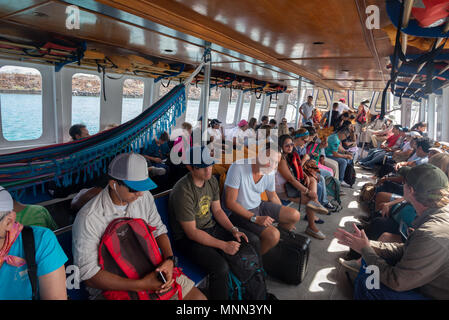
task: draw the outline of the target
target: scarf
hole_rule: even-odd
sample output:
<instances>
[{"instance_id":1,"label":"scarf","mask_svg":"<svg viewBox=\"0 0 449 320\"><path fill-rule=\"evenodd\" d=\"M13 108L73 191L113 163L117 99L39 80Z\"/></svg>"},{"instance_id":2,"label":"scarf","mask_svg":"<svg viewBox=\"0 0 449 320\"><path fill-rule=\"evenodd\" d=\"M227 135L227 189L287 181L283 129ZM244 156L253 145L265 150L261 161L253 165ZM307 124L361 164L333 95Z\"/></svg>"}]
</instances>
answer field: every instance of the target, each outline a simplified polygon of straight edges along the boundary
<instances>
[{"instance_id":1,"label":"scarf","mask_svg":"<svg viewBox=\"0 0 449 320\"><path fill-rule=\"evenodd\" d=\"M0 268L4 262L12 266L17 267L21 267L26 263L25 259L15 256L8 255L9 252L12 246L20 234L24 226L16 222L15 222L11 230L6 233L5 241L3 246L0 250Z\"/></svg>"}]
</instances>

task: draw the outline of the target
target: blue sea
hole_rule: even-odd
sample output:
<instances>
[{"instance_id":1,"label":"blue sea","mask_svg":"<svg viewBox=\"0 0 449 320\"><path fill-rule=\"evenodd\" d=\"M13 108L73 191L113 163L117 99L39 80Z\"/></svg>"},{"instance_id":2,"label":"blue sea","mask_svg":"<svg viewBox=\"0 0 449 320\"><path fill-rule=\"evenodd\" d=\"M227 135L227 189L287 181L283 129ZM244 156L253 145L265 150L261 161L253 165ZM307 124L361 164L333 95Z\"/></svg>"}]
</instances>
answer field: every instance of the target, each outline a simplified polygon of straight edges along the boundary
<instances>
[{"instance_id":1,"label":"blue sea","mask_svg":"<svg viewBox=\"0 0 449 320\"><path fill-rule=\"evenodd\" d=\"M10 141L29 140L38 139L42 134L43 123L42 106L42 96L34 94L10 94L0 93L0 111L2 128L5 139ZM72 124L79 123L85 124L91 134L95 134L100 130L99 126L100 112L100 97L72 96ZM135 117L141 113L143 108L143 98L123 98L122 117L122 123L123 123ZM186 116L186 120L195 126L199 108L199 101L195 100L188 100L188 104ZM210 101L209 114L209 118L216 118L218 111L218 101Z\"/></svg>"}]
</instances>

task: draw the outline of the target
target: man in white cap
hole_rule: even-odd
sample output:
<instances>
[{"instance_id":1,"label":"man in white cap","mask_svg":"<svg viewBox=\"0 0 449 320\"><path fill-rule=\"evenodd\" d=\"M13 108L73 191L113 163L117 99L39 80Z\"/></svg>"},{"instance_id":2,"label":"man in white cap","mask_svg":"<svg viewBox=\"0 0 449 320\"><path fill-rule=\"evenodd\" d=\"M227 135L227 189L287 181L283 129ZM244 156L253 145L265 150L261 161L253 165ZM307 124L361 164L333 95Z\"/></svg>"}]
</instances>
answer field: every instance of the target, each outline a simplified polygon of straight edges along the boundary
<instances>
[{"instance_id":1,"label":"man in white cap","mask_svg":"<svg viewBox=\"0 0 449 320\"><path fill-rule=\"evenodd\" d=\"M25 258L24 241L30 241L31 238L24 238L22 233L27 232L31 229L35 245L35 262L37 266L36 283L36 299L45 300L63 300L67 299L65 269L64 265L67 260L67 257L58 242L55 235L50 229L32 226L25 232L24 226L16 222L16 214L13 209L13 199L7 190L0 186L0 300L31 300L33 295L32 287L29 275L29 267Z\"/></svg>"},{"instance_id":2,"label":"man in white cap","mask_svg":"<svg viewBox=\"0 0 449 320\"><path fill-rule=\"evenodd\" d=\"M154 189L156 185L148 176L147 162L142 155L134 153L119 154L113 159L108 168L109 182L105 189L83 207L79 212L73 225L73 247L74 261L80 270L80 279L86 283L92 298L97 298L102 290L133 291L137 292L147 290L151 290L162 293L171 288L173 269L176 262L167 233L167 228L163 223L158 212L152 195L148 190ZM165 285L158 279L155 270L138 281L122 277L101 269L98 262L98 246L107 227L115 218L125 217L137 219L142 219L155 228L153 234L161 251L164 261L157 267L167 278ZM188 300L194 300L205 299L204 295L195 287L193 281L182 274L176 281L182 288L182 296Z\"/></svg>"}]
</instances>

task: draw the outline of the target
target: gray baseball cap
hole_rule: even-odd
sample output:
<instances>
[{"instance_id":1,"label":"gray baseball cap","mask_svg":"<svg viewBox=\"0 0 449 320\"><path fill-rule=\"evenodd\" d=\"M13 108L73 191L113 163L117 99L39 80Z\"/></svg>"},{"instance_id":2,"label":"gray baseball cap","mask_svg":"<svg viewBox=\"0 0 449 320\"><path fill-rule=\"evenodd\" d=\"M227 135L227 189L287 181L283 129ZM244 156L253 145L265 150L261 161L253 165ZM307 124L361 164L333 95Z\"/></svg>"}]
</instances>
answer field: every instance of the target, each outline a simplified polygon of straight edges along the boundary
<instances>
[{"instance_id":1,"label":"gray baseball cap","mask_svg":"<svg viewBox=\"0 0 449 320\"><path fill-rule=\"evenodd\" d=\"M108 169L108 174L113 178L123 181L126 185L134 190L139 191L145 191L154 189L158 186L148 177L148 168L146 159L142 155L135 153L124 153L116 156L111 162Z\"/></svg>"}]
</instances>

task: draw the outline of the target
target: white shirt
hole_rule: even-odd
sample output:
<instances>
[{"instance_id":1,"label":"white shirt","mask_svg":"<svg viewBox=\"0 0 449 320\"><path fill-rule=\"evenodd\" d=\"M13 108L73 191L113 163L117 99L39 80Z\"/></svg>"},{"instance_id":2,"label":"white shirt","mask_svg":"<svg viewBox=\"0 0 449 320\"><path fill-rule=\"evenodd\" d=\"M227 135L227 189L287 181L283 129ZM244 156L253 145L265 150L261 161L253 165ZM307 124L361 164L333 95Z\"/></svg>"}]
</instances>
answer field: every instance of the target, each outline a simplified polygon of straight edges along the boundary
<instances>
[{"instance_id":1,"label":"white shirt","mask_svg":"<svg viewBox=\"0 0 449 320\"><path fill-rule=\"evenodd\" d=\"M275 192L275 172L273 171L269 174L263 176L256 185L254 182L252 171L252 164L248 163L233 163L228 170L225 185L238 190L237 202L247 210L253 209L259 207L261 200L261 194L266 191Z\"/></svg>"},{"instance_id":2,"label":"white shirt","mask_svg":"<svg viewBox=\"0 0 449 320\"><path fill-rule=\"evenodd\" d=\"M107 226L114 220L122 217L139 218L144 220L150 225L156 228L153 234L155 238L163 234L167 234L167 228L163 223L157 210L153 197L150 192L146 192L136 200L128 204L127 208L123 210L114 205L109 194L109 186L92 199L81 209L77 215L72 228L73 240L72 245L74 262L79 268L80 274L80 280L84 281L90 279L101 270L98 261L98 248L102 237ZM98 295L102 291L92 288L87 288L92 297Z\"/></svg>"},{"instance_id":3,"label":"white shirt","mask_svg":"<svg viewBox=\"0 0 449 320\"><path fill-rule=\"evenodd\" d=\"M207 130L209 135L209 136L214 137L214 141L221 141L222 137L222 134L220 129L214 129L209 127Z\"/></svg>"},{"instance_id":4,"label":"white shirt","mask_svg":"<svg viewBox=\"0 0 449 320\"><path fill-rule=\"evenodd\" d=\"M315 108L313 104L310 104L310 105L306 102L300 106L300 110L302 111L305 116L306 121L307 120L311 119L312 115L312 112L314 109Z\"/></svg>"},{"instance_id":5,"label":"white shirt","mask_svg":"<svg viewBox=\"0 0 449 320\"><path fill-rule=\"evenodd\" d=\"M340 102L338 102L338 109L337 109L339 114L341 114L345 111L350 110L349 106L344 103Z\"/></svg>"}]
</instances>

